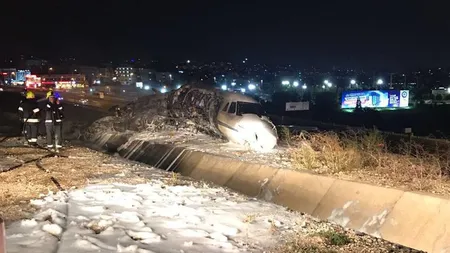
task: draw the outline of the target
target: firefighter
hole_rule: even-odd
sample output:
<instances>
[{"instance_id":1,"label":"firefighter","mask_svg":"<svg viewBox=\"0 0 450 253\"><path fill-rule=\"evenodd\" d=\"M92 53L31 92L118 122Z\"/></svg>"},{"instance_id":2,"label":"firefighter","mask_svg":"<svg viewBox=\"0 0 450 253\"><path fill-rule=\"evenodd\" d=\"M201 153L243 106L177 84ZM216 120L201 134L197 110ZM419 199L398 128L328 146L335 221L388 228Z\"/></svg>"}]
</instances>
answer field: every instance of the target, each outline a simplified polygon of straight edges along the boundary
<instances>
[{"instance_id":1,"label":"firefighter","mask_svg":"<svg viewBox=\"0 0 450 253\"><path fill-rule=\"evenodd\" d=\"M46 95L47 100L52 93L58 101L60 98L61 98L59 93L58 92L53 90L53 88L49 88L49 90Z\"/></svg>"},{"instance_id":2,"label":"firefighter","mask_svg":"<svg viewBox=\"0 0 450 253\"><path fill-rule=\"evenodd\" d=\"M46 103L45 123L47 139L47 148L53 148L57 149L62 148L62 121L64 117L62 104L57 102L55 96L52 92L48 98L47 105Z\"/></svg>"},{"instance_id":3,"label":"firefighter","mask_svg":"<svg viewBox=\"0 0 450 253\"><path fill-rule=\"evenodd\" d=\"M53 88L49 88L49 90L46 95L46 99L49 99L50 96L53 92Z\"/></svg>"},{"instance_id":4,"label":"firefighter","mask_svg":"<svg viewBox=\"0 0 450 253\"><path fill-rule=\"evenodd\" d=\"M18 110L19 110L19 116L20 120L23 124L23 128L25 137L28 143L32 145L37 145L37 139L40 117L40 111L39 106L36 100L33 92L27 90L26 95L26 99L20 103Z\"/></svg>"}]
</instances>

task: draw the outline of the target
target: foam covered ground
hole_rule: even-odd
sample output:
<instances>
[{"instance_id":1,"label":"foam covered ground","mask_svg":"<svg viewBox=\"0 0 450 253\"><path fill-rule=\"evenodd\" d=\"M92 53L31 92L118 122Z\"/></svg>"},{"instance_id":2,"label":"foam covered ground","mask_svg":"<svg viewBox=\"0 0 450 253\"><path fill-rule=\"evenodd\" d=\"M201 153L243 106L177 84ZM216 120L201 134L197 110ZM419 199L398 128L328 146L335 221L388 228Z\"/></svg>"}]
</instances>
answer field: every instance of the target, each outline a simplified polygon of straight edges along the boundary
<instances>
[{"instance_id":1,"label":"foam covered ground","mask_svg":"<svg viewBox=\"0 0 450 253\"><path fill-rule=\"evenodd\" d=\"M172 130L153 132L155 131L146 131L138 133L134 133L129 140L129 142L136 140L143 140L153 143L168 144L172 144L185 147L194 150L231 157L232 158L255 163L259 163L279 168L291 168L291 163L286 151L286 147L279 146L271 150L263 152L254 151L244 146L236 144L201 133L195 133L191 130L179 129L177 130Z\"/></svg>"},{"instance_id":2,"label":"foam covered ground","mask_svg":"<svg viewBox=\"0 0 450 253\"><path fill-rule=\"evenodd\" d=\"M66 253L77 252L229 252L261 252L266 248L272 247L297 226L298 222L303 218L278 206L247 198L221 188L199 187L191 185L170 185L156 178L147 184L107 184L89 185L83 189L46 195L43 199L32 200L33 204L40 206L41 210L33 218L14 223L7 228L7 253L22 252L62 252Z\"/></svg>"}]
</instances>

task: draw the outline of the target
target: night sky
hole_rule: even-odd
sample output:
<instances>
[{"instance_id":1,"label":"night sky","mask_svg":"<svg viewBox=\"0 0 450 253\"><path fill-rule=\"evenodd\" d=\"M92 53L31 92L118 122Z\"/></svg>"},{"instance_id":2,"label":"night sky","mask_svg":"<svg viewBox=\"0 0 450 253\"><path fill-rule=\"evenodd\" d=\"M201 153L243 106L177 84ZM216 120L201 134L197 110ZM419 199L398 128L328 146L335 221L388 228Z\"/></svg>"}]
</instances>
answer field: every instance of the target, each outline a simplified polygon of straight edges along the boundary
<instances>
[{"instance_id":1,"label":"night sky","mask_svg":"<svg viewBox=\"0 0 450 253\"><path fill-rule=\"evenodd\" d=\"M15 54L31 54L51 59L70 55L88 61L120 60L133 57L145 59L157 58L171 60L222 60L239 61L246 57L255 62L274 64L293 64L301 67L314 66L328 68L333 66L355 68L394 68L450 66L450 15L444 3L436 4L431 1L416 2L412 1L255 1L213 1L89 1L12 1L1 5L2 37L2 57Z\"/></svg>"}]
</instances>

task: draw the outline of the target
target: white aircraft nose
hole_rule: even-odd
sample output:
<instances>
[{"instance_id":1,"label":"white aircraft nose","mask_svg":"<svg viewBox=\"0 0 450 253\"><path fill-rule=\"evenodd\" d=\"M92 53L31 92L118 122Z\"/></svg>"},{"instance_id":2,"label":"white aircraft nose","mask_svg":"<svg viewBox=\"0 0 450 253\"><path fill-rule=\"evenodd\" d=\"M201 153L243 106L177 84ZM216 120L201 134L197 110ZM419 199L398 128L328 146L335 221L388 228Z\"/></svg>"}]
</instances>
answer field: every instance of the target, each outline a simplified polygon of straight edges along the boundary
<instances>
[{"instance_id":1,"label":"white aircraft nose","mask_svg":"<svg viewBox=\"0 0 450 253\"><path fill-rule=\"evenodd\" d=\"M258 122L250 122L240 122L239 127L239 132L241 132L242 143L243 142L250 146L251 149L259 151L267 151L273 149L277 144L277 137L276 130L271 125L267 123L262 121Z\"/></svg>"}]
</instances>

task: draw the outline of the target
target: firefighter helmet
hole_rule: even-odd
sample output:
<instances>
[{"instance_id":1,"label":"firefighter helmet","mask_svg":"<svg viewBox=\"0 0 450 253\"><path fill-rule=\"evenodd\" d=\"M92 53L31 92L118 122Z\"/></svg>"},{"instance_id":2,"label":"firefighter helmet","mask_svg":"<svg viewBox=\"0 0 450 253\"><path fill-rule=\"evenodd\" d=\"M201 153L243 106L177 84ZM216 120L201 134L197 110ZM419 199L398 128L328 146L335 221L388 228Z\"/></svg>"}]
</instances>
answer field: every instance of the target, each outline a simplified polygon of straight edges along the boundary
<instances>
[{"instance_id":1,"label":"firefighter helmet","mask_svg":"<svg viewBox=\"0 0 450 253\"><path fill-rule=\"evenodd\" d=\"M26 98L29 99L34 99L35 97L34 93L31 91L27 91L26 94Z\"/></svg>"}]
</instances>

